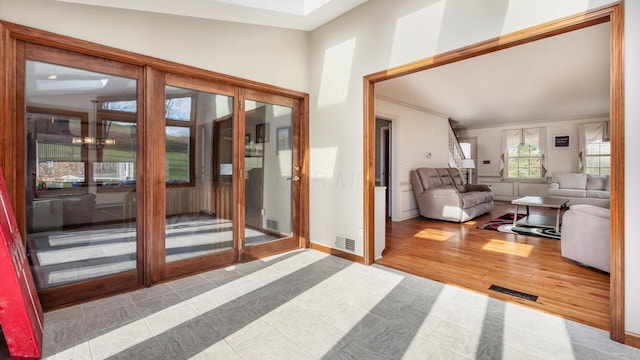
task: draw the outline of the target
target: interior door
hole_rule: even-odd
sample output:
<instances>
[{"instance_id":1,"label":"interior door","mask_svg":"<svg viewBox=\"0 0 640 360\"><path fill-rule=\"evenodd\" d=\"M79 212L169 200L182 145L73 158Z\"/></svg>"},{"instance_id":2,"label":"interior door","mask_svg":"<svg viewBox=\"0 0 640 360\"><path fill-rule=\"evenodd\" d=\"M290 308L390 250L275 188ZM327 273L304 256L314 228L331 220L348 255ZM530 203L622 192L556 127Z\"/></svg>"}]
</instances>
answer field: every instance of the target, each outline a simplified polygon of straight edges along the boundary
<instances>
[{"instance_id":1,"label":"interior door","mask_svg":"<svg viewBox=\"0 0 640 360\"><path fill-rule=\"evenodd\" d=\"M300 146L300 102L294 99L255 91L246 90L241 92L240 136L244 145L239 149L240 155L238 163L241 196L239 212L242 218L240 222L241 260L246 261L279 252L299 247L299 213L294 210L299 208L301 171L299 150Z\"/></svg>"}]
</instances>

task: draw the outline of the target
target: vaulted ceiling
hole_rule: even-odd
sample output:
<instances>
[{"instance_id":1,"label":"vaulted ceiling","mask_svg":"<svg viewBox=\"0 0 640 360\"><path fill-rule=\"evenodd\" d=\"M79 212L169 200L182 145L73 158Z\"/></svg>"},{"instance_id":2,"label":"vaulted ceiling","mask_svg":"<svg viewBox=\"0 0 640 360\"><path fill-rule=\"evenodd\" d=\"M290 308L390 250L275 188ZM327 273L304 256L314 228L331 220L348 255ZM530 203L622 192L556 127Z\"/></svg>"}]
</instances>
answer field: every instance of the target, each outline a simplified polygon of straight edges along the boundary
<instances>
[{"instance_id":1,"label":"vaulted ceiling","mask_svg":"<svg viewBox=\"0 0 640 360\"><path fill-rule=\"evenodd\" d=\"M610 68L610 30L608 22L579 30L439 67L377 84L375 93L380 97L422 108L451 118L459 128L472 128L542 121L587 118L609 116Z\"/></svg>"}]
</instances>

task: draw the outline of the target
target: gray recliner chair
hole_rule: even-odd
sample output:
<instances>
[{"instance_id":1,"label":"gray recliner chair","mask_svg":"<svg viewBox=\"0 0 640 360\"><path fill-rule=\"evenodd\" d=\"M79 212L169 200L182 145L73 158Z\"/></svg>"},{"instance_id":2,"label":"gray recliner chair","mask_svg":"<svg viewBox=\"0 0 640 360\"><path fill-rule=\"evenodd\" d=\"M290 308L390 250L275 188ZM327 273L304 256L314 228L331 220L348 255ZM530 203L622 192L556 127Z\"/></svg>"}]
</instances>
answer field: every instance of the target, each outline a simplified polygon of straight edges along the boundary
<instances>
[{"instance_id":1,"label":"gray recliner chair","mask_svg":"<svg viewBox=\"0 0 640 360\"><path fill-rule=\"evenodd\" d=\"M606 272L610 272L610 210L606 208L585 204L577 204L572 206L563 215L561 234L561 252L562 256L586 265Z\"/></svg>"},{"instance_id":2,"label":"gray recliner chair","mask_svg":"<svg viewBox=\"0 0 640 360\"><path fill-rule=\"evenodd\" d=\"M409 172L413 189L419 209L421 215L428 218L456 222L464 222L491 211L493 207L494 193L488 185L480 184L471 185L465 184L460 173L457 168L418 168Z\"/></svg>"}]
</instances>

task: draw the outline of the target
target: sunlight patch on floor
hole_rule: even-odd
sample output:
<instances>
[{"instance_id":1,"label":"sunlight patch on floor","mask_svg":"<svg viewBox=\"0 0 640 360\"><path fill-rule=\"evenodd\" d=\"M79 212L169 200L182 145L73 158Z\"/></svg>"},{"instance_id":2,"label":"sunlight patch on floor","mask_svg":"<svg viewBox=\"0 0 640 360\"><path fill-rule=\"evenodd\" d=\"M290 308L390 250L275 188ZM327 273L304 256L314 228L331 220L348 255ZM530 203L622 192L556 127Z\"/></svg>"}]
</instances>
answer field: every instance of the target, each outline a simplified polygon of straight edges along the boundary
<instances>
[{"instance_id":1,"label":"sunlight patch on floor","mask_svg":"<svg viewBox=\"0 0 640 360\"><path fill-rule=\"evenodd\" d=\"M207 312L278 280L304 267L304 263L297 262L297 257L283 260L278 271L266 267L221 286L169 307L131 323L113 330L89 340L93 352L105 357L112 356L150 339L163 332L191 321L203 313ZM312 258L312 262L319 260L329 255ZM288 264L286 271L282 265ZM227 268L228 272L232 268Z\"/></svg>"},{"instance_id":2,"label":"sunlight patch on floor","mask_svg":"<svg viewBox=\"0 0 640 360\"><path fill-rule=\"evenodd\" d=\"M442 242L446 241L456 235L456 233L450 232L434 229L425 229L413 235L416 237L428 240L442 241Z\"/></svg>"},{"instance_id":3,"label":"sunlight patch on floor","mask_svg":"<svg viewBox=\"0 0 640 360\"><path fill-rule=\"evenodd\" d=\"M533 245L500 240L494 239L490 239L482 248L483 250L501 253L503 254L514 255L524 257L529 257L533 250Z\"/></svg>"}]
</instances>

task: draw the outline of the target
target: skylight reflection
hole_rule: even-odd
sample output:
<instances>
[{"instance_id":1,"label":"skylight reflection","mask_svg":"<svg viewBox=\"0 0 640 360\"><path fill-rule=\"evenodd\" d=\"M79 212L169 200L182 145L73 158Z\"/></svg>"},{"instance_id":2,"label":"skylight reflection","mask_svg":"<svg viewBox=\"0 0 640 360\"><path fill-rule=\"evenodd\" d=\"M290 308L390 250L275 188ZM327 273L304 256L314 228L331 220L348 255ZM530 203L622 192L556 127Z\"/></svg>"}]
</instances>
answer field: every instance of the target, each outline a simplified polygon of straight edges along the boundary
<instances>
[{"instance_id":1,"label":"skylight reflection","mask_svg":"<svg viewBox=\"0 0 640 360\"><path fill-rule=\"evenodd\" d=\"M554 6L543 12L539 11L540 5L538 2L515 1L510 0L502 29L502 34L508 34L520 30L524 27L543 23L575 13L576 9L580 8L586 11L590 8L596 7L592 6L593 0L579 0L554 2Z\"/></svg>"},{"instance_id":2,"label":"skylight reflection","mask_svg":"<svg viewBox=\"0 0 640 360\"><path fill-rule=\"evenodd\" d=\"M352 38L325 50L324 62L318 102L318 107L322 107L339 104L346 102L353 63L354 54L356 43L356 38Z\"/></svg>"},{"instance_id":3,"label":"skylight reflection","mask_svg":"<svg viewBox=\"0 0 640 360\"><path fill-rule=\"evenodd\" d=\"M402 17L397 20L391 54L390 53L389 67L395 67L417 59L428 57L436 53L446 6L446 1L441 1L432 5L411 13Z\"/></svg>"}]
</instances>

